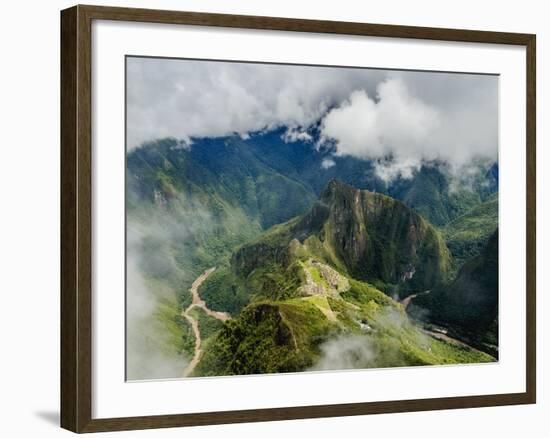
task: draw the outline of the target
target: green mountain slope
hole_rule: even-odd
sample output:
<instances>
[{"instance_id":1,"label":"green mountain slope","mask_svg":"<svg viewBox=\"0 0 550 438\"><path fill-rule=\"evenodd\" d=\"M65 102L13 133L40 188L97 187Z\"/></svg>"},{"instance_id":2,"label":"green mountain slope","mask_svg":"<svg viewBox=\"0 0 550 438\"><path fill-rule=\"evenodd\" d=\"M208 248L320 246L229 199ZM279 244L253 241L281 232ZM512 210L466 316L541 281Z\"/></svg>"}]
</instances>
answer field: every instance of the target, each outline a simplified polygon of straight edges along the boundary
<instances>
[{"instance_id":1,"label":"green mountain slope","mask_svg":"<svg viewBox=\"0 0 550 438\"><path fill-rule=\"evenodd\" d=\"M204 269L227 260L234 248L260 234L263 228L297 215L308 209L315 197L301 183L271 170L249 153L237 139L225 141L205 140L194 149L183 147L175 140L170 139L152 143L131 152L127 157L127 235L129 291L128 296L128 308L151 307L148 314L129 319L136 342L129 340L138 352L144 351L136 361L146 362L151 350L158 349L163 355L191 357L195 338L186 321L180 315L181 311L190 301L189 286ZM136 371L132 376L141 376L145 368L138 365L128 367ZM141 348L144 332L153 345L145 349ZM169 373L158 377L177 377ZM143 331L142 326L155 328Z\"/></svg>"},{"instance_id":2,"label":"green mountain slope","mask_svg":"<svg viewBox=\"0 0 550 438\"><path fill-rule=\"evenodd\" d=\"M424 165L415 174L413 178L397 181L389 188L388 193L393 197L399 199L408 206L415 210L435 225L440 226L447 224L482 202L495 191L498 183L495 179L493 166L486 170L486 164L473 165L469 170L474 176L462 182L446 170L444 166L435 166Z\"/></svg>"},{"instance_id":3,"label":"green mountain slope","mask_svg":"<svg viewBox=\"0 0 550 438\"><path fill-rule=\"evenodd\" d=\"M338 272L350 281L357 281L397 298L427 289L446 280L452 268L451 258L443 240L429 221L443 225L481 202L493 189L498 173L472 188L451 189L450 176L437 166L423 166L412 178L387 184L377 177L372 163L350 157L331 156L331 150L317 149L314 142L285 143L281 137L283 129L244 138L236 137L194 139L191 146L171 138L152 142L127 153L127 219L129 267L139 273L139 288L147 290L154 303L154 310L148 317L155 330L149 342L158 342L161 350L189 357L193 350L193 332L179 313L190 301L189 287L195 278L208 267L219 266L202 287L201 293L211 308L229 312L235 317L248 305L277 303L302 297L296 292L307 280L326 282L311 261L316 261ZM333 177L375 192L358 191L344 184L326 185ZM329 168L320 168L326 156L337 164ZM208 343L213 345L215 336L210 336ZM397 201L378 192L402 199Z\"/></svg>"},{"instance_id":4,"label":"green mountain slope","mask_svg":"<svg viewBox=\"0 0 550 438\"><path fill-rule=\"evenodd\" d=\"M494 163L474 163L458 175L441 162L425 163L408 178L402 178L389 182L384 181L378 177L374 163L367 160L362 160L349 156L334 156L330 148L316 148L318 132L314 129L309 132L313 139L309 142L298 142L287 143L282 140L285 128L264 133L252 135L246 142L250 152L265 164L283 174L300 181L318 196L331 179L338 179L357 188L383 193L400 200L409 207L414 209L431 223L441 227L464 213L474 206L482 202L498 189L498 165ZM329 159L334 165L327 167L321 167L324 159Z\"/></svg>"},{"instance_id":5,"label":"green mountain slope","mask_svg":"<svg viewBox=\"0 0 550 438\"><path fill-rule=\"evenodd\" d=\"M368 283L350 279L334 271L331 267L312 258L302 264L302 282L294 292L295 297L278 300L269 300L257 297L235 318L225 323L222 329L207 347L195 371L196 376L293 372L311 369L330 369L384 367L481 362L488 362L493 360L490 356L457 343L440 340L435 335L420 328L410 321L401 305ZM308 275L304 273L313 268L317 270L316 275ZM336 354L338 361L331 360L335 349L342 352ZM340 361L341 354L348 357L343 365Z\"/></svg>"},{"instance_id":6,"label":"green mountain slope","mask_svg":"<svg viewBox=\"0 0 550 438\"><path fill-rule=\"evenodd\" d=\"M289 267L291 254L311 254L355 278L372 282L392 293L400 292L404 294L429 288L446 280L451 266L450 254L437 230L419 215L398 201L381 194L358 190L334 179L328 185L309 212L284 224L274 227L256 241L240 248L232 257L232 262L237 271L246 276L257 269L264 269L274 263Z\"/></svg>"},{"instance_id":7,"label":"green mountain slope","mask_svg":"<svg viewBox=\"0 0 550 438\"><path fill-rule=\"evenodd\" d=\"M446 280L450 267L450 255L441 236L426 220L400 202L384 195L360 190L333 180L329 184L320 199L321 205L328 206L327 219L323 226L322 238L354 278L370 281L381 281L388 284L406 284L409 290L423 290ZM311 215L305 218L307 222L320 220L319 216Z\"/></svg>"},{"instance_id":8,"label":"green mountain slope","mask_svg":"<svg viewBox=\"0 0 550 438\"><path fill-rule=\"evenodd\" d=\"M449 223L442 229L442 233L451 252L461 266L467 260L480 254L486 245L490 237L498 227L498 194L494 194L485 202L474 207L463 215L455 219Z\"/></svg>"},{"instance_id":9,"label":"green mountain slope","mask_svg":"<svg viewBox=\"0 0 550 438\"><path fill-rule=\"evenodd\" d=\"M420 216L397 201L383 195L357 190L338 181L331 181L309 212L286 223L273 227L254 241L235 250L230 264L221 267L205 281L199 292L211 309L231 311L234 316L211 341L195 371L195 375L223 375L298 371L308 369L327 369L347 367L332 360L334 350L353 342L357 347L343 352L350 367L377 367L491 361L491 357L463 345L438 339L409 321L402 305L372 284L405 286L408 292L438 285L446 279L450 264L449 253L437 231Z\"/></svg>"}]
</instances>

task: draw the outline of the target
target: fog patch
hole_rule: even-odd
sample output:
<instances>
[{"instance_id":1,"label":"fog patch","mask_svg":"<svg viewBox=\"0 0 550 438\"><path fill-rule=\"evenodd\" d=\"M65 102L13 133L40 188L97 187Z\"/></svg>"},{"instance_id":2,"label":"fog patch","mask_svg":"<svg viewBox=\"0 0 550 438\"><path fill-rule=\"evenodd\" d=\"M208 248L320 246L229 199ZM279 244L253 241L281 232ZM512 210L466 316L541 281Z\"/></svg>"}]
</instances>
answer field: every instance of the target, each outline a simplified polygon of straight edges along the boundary
<instances>
[{"instance_id":1,"label":"fog patch","mask_svg":"<svg viewBox=\"0 0 550 438\"><path fill-rule=\"evenodd\" d=\"M192 240L199 230L203 231L212 225L210 215L192 203L181 198L176 198L169 201L152 203L143 202L129 210L127 221L127 279L126 302L126 368L128 380L137 380L181 377L188 361L179 349L178 344L183 331L174 326L181 310L178 296L193 279L195 274L190 268L192 253L190 249L194 244Z\"/></svg>"},{"instance_id":2,"label":"fog patch","mask_svg":"<svg viewBox=\"0 0 550 438\"><path fill-rule=\"evenodd\" d=\"M429 351L431 347L431 339L412 324L404 310L392 307L388 307L380 311L373 319L368 321L368 332L363 334L342 334L325 342L319 347L320 357L317 362L309 371L381 368L401 366L407 366L409 362L407 351L411 345Z\"/></svg>"},{"instance_id":3,"label":"fog patch","mask_svg":"<svg viewBox=\"0 0 550 438\"><path fill-rule=\"evenodd\" d=\"M480 188L488 188L491 184L490 178L488 178L488 173L495 161L488 159L477 159L466 165L454 166L446 166L449 177L449 193L456 193L465 190L474 191Z\"/></svg>"},{"instance_id":4,"label":"fog patch","mask_svg":"<svg viewBox=\"0 0 550 438\"><path fill-rule=\"evenodd\" d=\"M154 280L155 276L172 275L177 268L166 239L166 231L159 223L153 222L138 224L129 220L127 232L127 271L126 312L127 348L126 352L127 380L136 380L180 377L188 361L176 350L165 322L161 319L159 313L161 304L173 306L174 318L178 313L176 293L169 285Z\"/></svg>"},{"instance_id":5,"label":"fog patch","mask_svg":"<svg viewBox=\"0 0 550 438\"><path fill-rule=\"evenodd\" d=\"M183 370L187 363L183 356L170 346L170 341L166 328L157 316L159 301L158 297L145 280L139 269L136 255L129 252L127 263L127 307L126 311L127 335L126 355L127 363L127 380L134 380L181 377Z\"/></svg>"},{"instance_id":6,"label":"fog patch","mask_svg":"<svg viewBox=\"0 0 550 438\"><path fill-rule=\"evenodd\" d=\"M313 138L307 131L296 128L288 128L281 137L286 143L291 143L299 141L306 142L312 142Z\"/></svg>"},{"instance_id":7,"label":"fog patch","mask_svg":"<svg viewBox=\"0 0 550 438\"><path fill-rule=\"evenodd\" d=\"M332 339L321 345L321 358L310 371L351 369L366 368L371 367L376 356L371 340L367 336L355 335L349 336L342 336Z\"/></svg>"},{"instance_id":8,"label":"fog patch","mask_svg":"<svg viewBox=\"0 0 550 438\"><path fill-rule=\"evenodd\" d=\"M416 305L413 301L407 308L407 312L410 316L412 318L418 321L424 322L428 322L430 318L431 313L429 309Z\"/></svg>"},{"instance_id":9,"label":"fog patch","mask_svg":"<svg viewBox=\"0 0 550 438\"><path fill-rule=\"evenodd\" d=\"M321 164L321 168L326 170L336 165L335 161L333 159L329 158L326 158L322 160Z\"/></svg>"},{"instance_id":10,"label":"fog patch","mask_svg":"<svg viewBox=\"0 0 550 438\"><path fill-rule=\"evenodd\" d=\"M385 158L376 160L373 162L375 173L381 180L388 184L397 179L411 179L415 173L419 171L422 166L422 161L417 158L411 158L402 159L397 161Z\"/></svg>"}]
</instances>

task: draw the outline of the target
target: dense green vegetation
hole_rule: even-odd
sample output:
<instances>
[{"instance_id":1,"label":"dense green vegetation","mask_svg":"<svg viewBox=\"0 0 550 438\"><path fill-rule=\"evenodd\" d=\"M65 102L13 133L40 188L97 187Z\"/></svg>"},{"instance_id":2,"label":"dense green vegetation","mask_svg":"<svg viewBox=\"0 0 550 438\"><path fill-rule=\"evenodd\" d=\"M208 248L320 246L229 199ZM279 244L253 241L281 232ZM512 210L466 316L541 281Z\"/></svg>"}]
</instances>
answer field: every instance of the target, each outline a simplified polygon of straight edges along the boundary
<instances>
[{"instance_id":1,"label":"dense green vegetation","mask_svg":"<svg viewBox=\"0 0 550 438\"><path fill-rule=\"evenodd\" d=\"M127 158L129 199L146 199L155 202L155 190L167 201L179 197L188 202L192 202L211 213L216 218L223 217L228 207L243 211L249 220L258 222L265 227L284 221L304 211L314 199L314 195L299 181L277 172L259 160L238 136L225 139L207 139L197 140L190 149L182 148L176 140L170 139L161 140L134 150Z\"/></svg>"},{"instance_id":2,"label":"dense green vegetation","mask_svg":"<svg viewBox=\"0 0 550 438\"><path fill-rule=\"evenodd\" d=\"M381 281L390 280L414 287L437 287L445 280L450 261L448 252L438 232L422 218L399 202L383 195L356 190L335 180L330 183L310 212L286 223L274 227L258 238L236 250L230 264L205 281L200 293L210 306L234 306L238 296L250 303L213 338L195 371L195 375L214 375L292 372L316 367L327 368L343 366L331 360L327 352L346 345L351 336L356 349L366 354L342 351L344 355L350 354L354 367L376 367L492 361L490 356L465 346L436 339L412 323L399 303L364 280L368 275ZM369 265L370 258L378 258L387 251L387 265L395 270L404 251L410 255L404 273L416 268L410 278L399 272L393 277L377 264ZM354 264L354 257L362 261L362 266L373 266L369 271L358 270ZM342 242L342 236L349 236L350 246ZM436 276L422 265L440 271ZM424 276L416 283L410 282L417 275ZM372 252L360 253L371 246L375 248ZM367 237L362 245L363 232Z\"/></svg>"},{"instance_id":3,"label":"dense green vegetation","mask_svg":"<svg viewBox=\"0 0 550 438\"><path fill-rule=\"evenodd\" d=\"M438 231L419 215L400 202L387 196L366 191L359 191L335 180L330 183L320 199L330 206L329 220L324 228L326 240L330 242L336 254L341 258L353 277L361 279L375 279L394 284L403 283L407 290L424 290L446 280L450 269L450 255Z\"/></svg>"},{"instance_id":4,"label":"dense green vegetation","mask_svg":"<svg viewBox=\"0 0 550 438\"><path fill-rule=\"evenodd\" d=\"M232 257L233 270L247 276L258 268L264 270L274 264L292 268L291 261L293 254L303 259L313 255L318 259L335 267L355 278L372 281L376 280L394 293L408 293L427 289L446 280L451 266L450 255L438 231L420 216L400 202L384 195L358 190L333 179L321 195L320 199L308 213L285 224L276 226L258 239L238 249ZM278 284L278 290L284 290L280 285L288 280L277 281L275 274L271 273L271 279Z\"/></svg>"},{"instance_id":5,"label":"dense green vegetation","mask_svg":"<svg viewBox=\"0 0 550 438\"><path fill-rule=\"evenodd\" d=\"M372 286L362 282L353 281L353 287L350 291L337 297L310 296L293 298L282 301L255 302L246 307L237 318L226 323L221 331L212 341L195 371L195 375L221 375L293 372L308 369L325 369L338 368L342 366L339 360L332 362L326 355L326 345L335 344L331 348L342 349L336 354L351 355L350 367L386 367L492 361L491 356L472 349L438 340L425 333L410 321L399 304ZM353 342L351 351L346 350L349 340Z\"/></svg>"},{"instance_id":6,"label":"dense green vegetation","mask_svg":"<svg viewBox=\"0 0 550 438\"><path fill-rule=\"evenodd\" d=\"M498 227L498 194L494 194L485 202L474 207L463 215L458 217L448 224L442 229L442 233L453 256L460 266L467 260L480 254L486 245L489 238Z\"/></svg>"},{"instance_id":7,"label":"dense green vegetation","mask_svg":"<svg viewBox=\"0 0 550 438\"><path fill-rule=\"evenodd\" d=\"M247 307L238 318L227 323L212 345L205 353L196 371L200 375L221 375L287 372L302 370L312 366L315 355L314 347L317 339L317 345L329 331L329 322L317 307L307 302L259 303Z\"/></svg>"},{"instance_id":8,"label":"dense green vegetation","mask_svg":"<svg viewBox=\"0 0 550 438\"><path fill-rule=\"evenodd\" d=\"M316 148L315 141L286 143L281 140L284 129L253 135L246 143L250 151L261 161L278 172L300 181L318 196L330 180L338 179L354 187L383 193L400 200L406 205L416 210L431 223L440 226L447 223L486 199L498 189L498 165L481 162L468 169L466 179L462 172L453 172L443 163L434 162L425 164L410 178L400 178L390 183L381 180L377 175L373 163L348 156L329 156L335 165L327 169L321 167L321 163L330 153L332 149ZM309 132L315 139L316 131Z\"/></svg>"},{"instance_id":9,"label":"dense green vegetation","mask_svg":"<svg viewBox=\"0 0 550 438\"><path fill-rule=\"evenodd\" d=\"M191 357L193 353L195 339L191 328L187 322L181 317L181 310L176 311L173 309L179 309L177 298L173 293L170 287L164 281L152 278L143 280L150 290L155 292L156 305L151 320L145 320L141 322L146 325L145 330L142 336L147 337L158 336L162 333L163 344L159 345L160 349L166 353L174 352L181 354L185 357Z\"/></svg>"},{"instance_id":10,"label":"dense green vegetation","mask_svg":"<svg viewBox=\"0 0 550 438\"><path fill-rule=\"evenodd\" d=\"M436 226L443 226L466 212L483 201L497 190L498 183L495 169L491 167L487 168L486 164L480 163L477 166L477 172L473 172L473 176L461 184L460 180L456 181L457 177L447 171L444 166L423 166L416 174L414 178L406 180L399 180L390 187L388 192L391 196L401 200L408 206L414 209ZM473 169L469 169L471 174Z\"/></svg>"},{"instance_id":11,"label":"dense green vegetation","mask_svg":"<svg viewBox=\"0 0 550 438\"><path fill-rule=\"evenodd\" d=\"M140 275L148 280L146 286L153 297L159 299L159 310L151 316L169 336L162 337L161 349L190 352L193 339L186 322L176 325L181 309L191 303L189 289L193 280L206 268L225 263L234 248L258 235L264 226L283 221L304 211L310 205L313 195L298 182L272 171L260 162L253 159L239 141L204 141L202 146L189 150L181 147L176 140L166 139L139 148L127 155L127 206L128 252ZM237 312L244 303L238 299L232 311Z\"/></svg>"},{"instance_id":12,"label":"dense green vegetation","mask_svg":"<svg viewBox=\"0 0 550 438\"><path fill-rule=\"evenodd\" d=\"M491 357L463 346L436 339L407 318L398 300L412 294L431 289L430 303L415 299L415 303L443 316L430 322L457 327L456 334L463 339L479 338L471 344L496 343L496 321L492 306L482 307L488 318L478 318L467 334L465 329L475 317L462 308L478 294L485 294L488 282L476 288L488 261L488 256L479 256L497 225L498 167L479 164L474 180L464 183L457 182L446 167L435 162L422 166L412 177L388 183L379 179L372 163L349 157L331 156L337 165L324 170L320 165L331 149L317 148L313 142L284 143L280 129L242 139L237 136L213 139L193 139L190 147L172 139L158 140L133 151L127 155L127 202L128 252L155 299L154 324L167 335L159 339L162 348L190 357L194 347L194 334L180 311L191 303L189 289L195 278L207 268L218 266L200 288L200 295L211 309L230 313L233 318L224 324L194 308L204 342L205 353L194 373L198 375L235 374L295 371L318 367L345 366L329 364L330 351L352 337L354 347L341 353L357 366L371 367L488 361ZM465 264L449 288L454 268ZM459 291L451 300L450 291Z\"/></svg>"},{"instance_id":13,"label":"dense green vegetation","mask_svg":"<svg viewBox=\"0 0 550 438\"><path fill-rule=\"evenodd\" d=\"M190 312L194 318L198 321L198 324L201 336L202 342L206 341L220 330L223 324L221 321L208 315L202 308L198 307L193 307Z\"/></svg>"},{"instance_id":14,"label":"dense green vegetation","mask_svg":"<svg viewBox=\"0 0 550 438\"><path fill-rule=\"evenodd\" d=\"M248 302L250 298L249 293L244 285L233 273L229 266L225 265L217 268L215 272L211 274L207 280L199 290L200 295L207 303L210 309L218 311L224 311L236 316Z\"/></svg>"}]
</instances>

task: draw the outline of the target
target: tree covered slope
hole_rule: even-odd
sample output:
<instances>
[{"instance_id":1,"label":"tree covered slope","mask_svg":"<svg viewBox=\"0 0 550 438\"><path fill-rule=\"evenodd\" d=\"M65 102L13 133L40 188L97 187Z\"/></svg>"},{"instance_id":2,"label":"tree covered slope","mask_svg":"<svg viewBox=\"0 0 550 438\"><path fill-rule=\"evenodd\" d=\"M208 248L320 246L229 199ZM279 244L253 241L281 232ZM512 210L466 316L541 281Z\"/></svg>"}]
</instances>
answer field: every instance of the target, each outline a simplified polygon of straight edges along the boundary
<instances>
[{"instance_id":1,"label":"tree covered slope","mask_svg":"<svg viewBox=\"0 0 550 438\"><path fill-rule=\"evenodd\" d=\"M196 370L195 375L214 375L287 372L309 369L328 369L346 367L377 367L491 361L491 357L465 346L436 339L409 320L402 305L374 286L404 288L408 293L441 284L447 277L450 264L449 252L437 230L416 213L399 202L384 195L359 190L335 180L330 182L310 211L286 223L275 226L250 243L244 245L235 251L229 264L221 267L205 281L200 291L210 308L230 311L234 316L210 343ZM343 356L347 362L343 365L339 362ZM333 353L342 347L341 355Z\"/></svg>"},{"instance_id":2,"label":"tree covered slope","mask_svg":"<svg viewBox=\"0 0 550 438\"><path fill-rule=\"evenodd\" d=\"M337 180L332 180L309 212L284 224L279 225L271 229L255 241L240 248L232 257L232 265L245 276L257 269L275 262L286 266L292 251L297 254L301 252L312 253L354 278L369 281L389 290L393 287L404 292L423 290L446 280L451 266L450 254L437 230L419 215L400 202L384 195L354 188Z\"/></svg>"},{"instance_id":3,"label":"tree covered slope","mask_svg":"<svg viewBox=\"0 0 550 438\"><path fill-rule=\"evenodd\" d=\"M442 233L450 250L457 262L461 265L467 260L480 254L485 247L490 237L498 227L498 193L494 193L484 202L475 206L465 213L449 223L442 229Z\"/></svg>"},{"instance_id":4,"label":"tree covered slope","mask_svg":"<svg viewBox=\"0 0 550 438\"><path fill-rule=\"evenodd\" d=\"M239 357L234 347L242 342L252 342L251 324L270 328L263 342L293 341L290 350L281 350L286 362L269 365L259 358L250 369L301 369L325 363L337 336L377 337L366 349L378 358L359 361L375 366L392 362L379 351L386 342L397 364L462 362L478 353L431 338L408 320L397 300L445 283L453 269L453 259L439 231L432 224L439 226L454 256L461 263L476 251L486 235L468 236L468 227L487 213L487 230L496 198L483 203L498 187L498 168L481 169L474 184L458 185L446 168L433 162L422 166L410 177L385 182L376 174L375 163L347 156L334 156L330 148L316 146L316 133L311 131L312 141L284 141L284 129L254 134L245 139L237 135L220 138L194 138L189 144L171 138L148 143L127 153L127 239L129 275L137 272L138 289L147 291L147 301L152 296L151 313L136 320L139 327L152 326L155 332L143 331L136 344L146 338L165 352L189 358L193 350L193 332L179 313L190 301L189 287L195 278L208 267L218 267L201 288L201 295L212 309L231 313L233 319L209 333L208 347L196 373L209 374L222 368L207 364L222 361L213 351L221 346ZM347 290L331 283L331 277L350 285ZM294 351L302 341L307 361ZM399 331L396 342L383 330ZM297 321L310 322L299 329ZM404 352L410 343L414 353ZM390 325L396 319L398 328ZM328 158L333 164L323 165Z\"/></svg>"},{"instance_id":5,"label":"tree covered slope","mask_svg":"<svg viewBox=\"0 0 550 438\"><path fill-rule=\"evenodd\" d=\"M264 227L284 221L305 211L314 199L314 195L299 182L273 171L250 155L238 142L205 140L191 150L175 140L169 139L150 144L129 153L127 157L127 237L129 294L128 299L128 323L133 335L128 344L134 346L135 355L129 354L130 371L129 378L139 378L143 375L154 375L158 377L177 377L184 361L192 355L194 342L192 331L180 314L182 308L189 304L191 298L189 291L192 282L203 270L228 258L234 248L258 235ZM166 362L176 363L158 374L152 373L151 368ZM157 351L160 358L151 361L152 351ZM143 349L144 341L150 346Z\"/></svg>"}]
</instances>

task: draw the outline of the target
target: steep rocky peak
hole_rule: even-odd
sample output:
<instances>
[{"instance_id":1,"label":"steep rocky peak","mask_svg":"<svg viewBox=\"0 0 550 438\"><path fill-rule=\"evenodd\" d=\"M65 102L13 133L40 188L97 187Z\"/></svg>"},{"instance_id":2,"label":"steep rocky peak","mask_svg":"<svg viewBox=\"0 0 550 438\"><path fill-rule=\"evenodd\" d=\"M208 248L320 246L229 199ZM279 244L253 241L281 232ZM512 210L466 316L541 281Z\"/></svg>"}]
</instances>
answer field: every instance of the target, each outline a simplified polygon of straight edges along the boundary
<instances>
[{"instance_id":1,"label":"steep rocky peak","mask_svg":"<svg viewBox=\"0 0 550 438\"><path fill-rule=\"evenodd\" d=\"M357 189L337 179L332 179L321 193L319 200L323 203L330 207L343 207L348 208L369 202L371 203L379 198L387 198L387 197L365 190Z\"/></svg>"},{"instance_id":2,"label":"steep rocky peak","mask_svg":"<svg viewBox=\"0 0 550 438\"><path fill-rule=\"evenodd\" d=\"M406 282L410 291L429 290L433 285L445 280L449 271L450 257L444 242L438 232L418 214L399 201L382 194L356 189L338 180L332 180L322 192L319 201L314 204L308 213L278 228L262 241L242 248L234 258L237 265L246 266L247 274L257 267L262 259L287 266L293 255L288 250L293 239L302 242L313 236L321 246L314 249L314 254L331 261L338 266L343 266L352 277L362 280L379 280L387 284L397 285Z\"/></svg>"},{"instance_id":3,"label":"steep rocky peak","mask_svg":"<svg viewBox=\"0 0 550 438\"><path fill-rule=\"evenodd\" d=\"M360 191L349 185L337 179L331 179L322 192L320 198L321 201L327 203L325 204L330 204L339 199L348 198L352 198Z\"/></svg>"},{"instance_id":4,"label":"steep rocky peak","mask_svg":"<svg viewBox=\"0 0 550 438\"><path fill-rule=\"evenodd\" d=\"M327 185L320 195L319 202L330 209L332 212L345 211L359 216L355 219L362 219L363 214L374 214L382 208L392 205L397 207L398 209L409 210L399 201L382 194L363 189L357 189L337 179L332 179Z\"/></svg>"},{"instance_id":5,"label":"steep rocky peak","mask_svg":"<svg viewBox=\"0 0 550 438\"><path fill-rule=\"evenodd\" d=\"M324 212L315 216L317 224L324 220L323 237L330 245L335 253L353 275L361 279L376 278L393 284L405 281L416 283L416 288L426 288L446 277L450 261L445 245L435 229L425 221L422 217L399 201L385 195L365 190L360 190L334 179L330 181L321 195L319 205L325 209L318 208L317 212ZM310 215L309 222L314 223Z\"/></svg>"}]
</instances>

